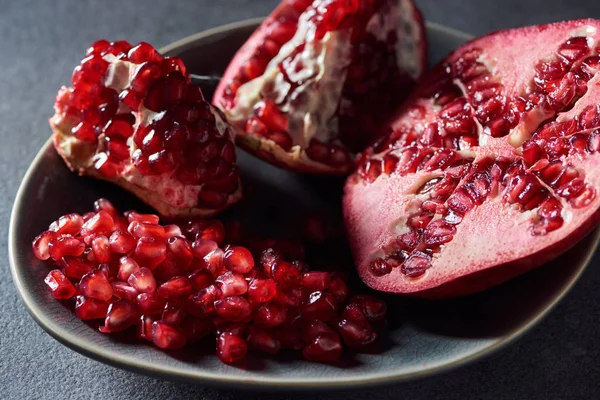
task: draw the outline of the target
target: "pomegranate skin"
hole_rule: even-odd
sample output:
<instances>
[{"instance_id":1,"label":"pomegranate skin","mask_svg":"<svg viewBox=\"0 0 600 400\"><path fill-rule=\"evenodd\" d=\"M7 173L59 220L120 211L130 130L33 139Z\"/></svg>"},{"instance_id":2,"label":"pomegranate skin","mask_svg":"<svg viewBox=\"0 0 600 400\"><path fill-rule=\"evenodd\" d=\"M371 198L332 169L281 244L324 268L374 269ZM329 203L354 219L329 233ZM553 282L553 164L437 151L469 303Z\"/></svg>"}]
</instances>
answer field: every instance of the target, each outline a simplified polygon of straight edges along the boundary
<instances>
[{"instance_id":1,"label":"pomegranate skin","mask_svg":"<svg viewBox=\"0 0 600 400\"><path fill-rule=\"evenodd\" d=\"M424 78L411 97L397 113L390 134L362 153L355 172L347 179L343 203L345 222L358 272L365 283L376 290L425 298L445 298L466 295L495 286L548 262L571 248L600 222L600 177L597 166L600 161L596 139L600 125L600 101L598 57L600 21L588 19L501 31L473 40L453 52ZM448 78L460 83L449 84Z\"/></svg>"},{"instance_id":2,"label":"pomegranate skin","mask_svg":"<svg viewBox=\"0 0 600 400\"><path fill-rule=\"evenodd\" d=\"M283 0L278 6L238 51L229 65L215 92L212 103L224 111L228 119L236 129L236 144L252 154L276 166L298 172L329 175L347 175L353 166L353 154L364 148L379 131L380 123L388 118L391 111L404 99L427 66L427 43L423 18L412 0L367 0L355 3L335 0L303 1ZM353 22L347 22L352 18L347 18L342 22L318 22L318 30L336 34L341 31L376 32L367 39L363 38L351 44L353 54L351 67L356 66L360 46L371 47L373 37L378 37L378 47L383 43L380 38L398 35L399 39L393 51L401 78L388 80L376 89L364 94L363 89L356 89L363 99L376 97L381 91L390 91L376 100L363 102L350 100L336 89L332 95L320 93L318 97L322 103L325 97L333 97L336 105L354 103L350 108L363 116L369 116L369 123L352 118L344 118L341 111L337 111L330 117L311 116L312 120L327 119L336 120L327 126L328 138L297 139L304 134L290 116L290 111L273 110L270 95L256 101L255 113L240 119L231 108L232 104L238 101L235 97L240 86L250 83L254 85L268 73L267 64L287 55L286 44L296 48L313 44L309 40L300 45L291 41L301 41L297 33L301 35L299 25L307 13L332 7L347 8L342 12L352 14ZM343 81L344 92L352 92L353 85L360 86L363 72L356 68L348 73L348 77L341 66L333 74L336 80ZM341 55L324 69L333 69L332 65L343 66L346 62ZM301 98L313 89L299 90L289 98ZM395 22L382 22L378 18L383 15L398 18ZM363 108L378 103L379 107L365 112ZM327 86L330 84L316 80L313 86ZM343 48L345 44L329 43L330 47ZM252 104L255 100L246 97L242 103ZM391 108L380 105L387 101L393 104ZM270 82L265 85L265 92L269 92ZM401 26L406 27L406 31L395 30ZM292 113L296 110L296 105L290 105ZM375 76L388 74L373 72ZM272 50L272 42L278 42ZM276 115L271 118L262 115ZM370 7L376 11L366 11ZM381 65L388 63L382 60Z\"/></svg>"}]
</instances>

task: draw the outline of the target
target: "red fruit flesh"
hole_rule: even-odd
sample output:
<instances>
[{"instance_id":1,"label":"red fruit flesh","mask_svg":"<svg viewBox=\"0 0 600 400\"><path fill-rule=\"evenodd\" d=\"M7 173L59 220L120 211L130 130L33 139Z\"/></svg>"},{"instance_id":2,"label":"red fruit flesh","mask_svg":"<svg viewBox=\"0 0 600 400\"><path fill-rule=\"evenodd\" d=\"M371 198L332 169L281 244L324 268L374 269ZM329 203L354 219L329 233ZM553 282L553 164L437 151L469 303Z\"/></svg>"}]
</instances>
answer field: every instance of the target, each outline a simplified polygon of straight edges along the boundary
<instances>
[{"instance_id":1,"label":"red fruit flesh","mask_svg":"<svg viewBox=\"0 0 600 400\"><path fill-rule=\"evenodd\" d=\"M330 0L284 0L263 23L237 53L227 69L212 102L222 109L238 133L237 139L240 146L269 162L298 171L331 174L346 174L352 166L352 153L362 149L373 138L381 124L405 97L426 66L426 41L422 19L412 0L368 0L362 1Z\"/></svg>"},{"instance_id":2,"label":"red fruit flesh","mask_svg":"<svg viewBox=\"0 0 600 400\"><path fill-rule=\"evenodd\" d=\"M306 359L323 362L333 361L341 356L344 345L361 348L377 337L371 324L384 318L386 310L385 303L375 297L363 295L349 296L350 290L339 274L328 271L310 271L309 253L301 242L281 239L248 240L241 236L239 243L248 242L248 247L232 244L219 247L228 233L219 221L182 220L176 225L161 225L158 215L129 212L121 216L107 199L95 202L95 212L84 214L79 219L72 214L66 215L50 226L58 231L46 231L34 239L32 250L37 259L50 259L50 244L59 239L83 246L79 255L67 255L53 262L59 269L52 270L44 280L56 298L70 301L79 320L104 319L100 332L110 334L136 327L138 337L151 342L160 349L177 349L212 334L217 337L216 355L227 364L244 358L248 350L276 355L281 348L301 351ZM67 233L59 234L60 229L67 229Z\"/></svg>"},{"instance_id":3,"label":"red fruit flesh","mask_svg":"<svg viewBox=\"0 0 600 400\"><path fill-rule=\"evenodd\" d=\"M449 297L475 292L500 283L548 261L571 247L598 223L600 199L596 192L600 189L598 133L600 126L600 103L598 49L600 21L582 20L503 31L475 40L456 50L427 77L400 111L391 133L361 154L357 171L347 180L343 202L346 224L358 271L365 283L377 290L427 297Z\"/></svg>"},{"instance_id":4,"label":"red fruit flesh","mask_svg":"<svg viewBox=\"0 0 600 400\"><path fill-rule=\"evenodd\" d=\"M133 47L122 41L123 45L111 45L103 49L94 45L73 74L73 88L61 88L55 102L55 114L50 120L55 148L71 169L82 175L87 175L113 182L132 192L165 216L213 215L240 199L241 195L233 138L233 128L229 127L221 113L205 101L199 88L191 84L182 62L177 58L163 57L145 42ZM66 233L77 228L81 221L75 217L72 221L58 221L52 230Z\"/></svg>"}]
</instances>

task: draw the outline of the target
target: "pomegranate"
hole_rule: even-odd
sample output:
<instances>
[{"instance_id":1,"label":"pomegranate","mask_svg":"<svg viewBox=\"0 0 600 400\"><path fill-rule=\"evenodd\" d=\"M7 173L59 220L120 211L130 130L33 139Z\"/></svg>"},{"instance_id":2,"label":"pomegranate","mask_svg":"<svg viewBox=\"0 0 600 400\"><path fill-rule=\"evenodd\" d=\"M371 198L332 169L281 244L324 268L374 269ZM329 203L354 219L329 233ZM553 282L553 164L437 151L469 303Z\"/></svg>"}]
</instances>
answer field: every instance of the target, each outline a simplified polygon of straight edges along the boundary
<instances>
[{"instance_id":1,"label":"pomegranate","mask_svg":"<svg viewBox=\"0 0 600 400\"><path fill-rule=\"evenodd\" d=\"M240 146L267 161L293 170L327 174L347 174L352 166L352 153L363 149L377 132L380 125L406 96L426 66L426 41L422 17L411 0L284 0L263 23L238 52L227 69L212 102L222 109L238 133L237 139Z\"/></svg>"},{"instance_id":2,"label":"pomegranate","mask_svg":"<svg viewBox=\"0 0 600 400\"><path fill-rule=\"evenodd\" d=\"M253 248L231 243L219 248L227 233L223 224L218 221L180 220L177 225L160 225L158 216L130 211L121 216L107 199L96 201L95 211L84 215L70 214L63 216L32 241L33 254L40 260L52 260L56 268L50 271L44 280L55 298L71 302L76 316L83 321L105 321L98 329L103 333L109 334L135 328L139 337L164 350L178 349L212 334L216 339L216 354L223 362L232 363L242 359L249 350L276 355L282 348L300 350L307 360L326 362L336 360L341 356L344 346L359 349L373 342L379 333L372 324L385 318L386 306L383 301L365 294L349 298L349 288L339 276L330 271L309 271L303 244L289 239L260 239ZM306 261L301 262L287 255L299 256ZM241 245L253 240L240 238Z\"/></svg>"},{"instance_id":3,"label":"pomegranate","mask_svg":"<svg viewBox=\"0 0 600 400\"><path fill-rule=\"evenodd\" d=\"M552 259L572 246L598 223L600 178L597 165L600 161L600 20L581 20L502 31L474 40L453 52L426 77L399 112L389 135L378 140L358 157L357 167L346 183L343 204L346 224L357 268L365 283L377 290L426 297L449 297L475 292L500 283Z\"/></svg>"},{"instance_id":4,"label":"pomegranate","mask_svg":"<svg viewBox=\"0 0 600 400\"><path fill-rule=\"evenodd\" d=\"M75 68L72 79L73 88L61 87L55 102L55 114L50 120L55 148L71 170L115 183L132 192L165 216L213 215L242 197L232 131L220 112L205 101L200 89L191 84L181 59L170 57L163 57L149 44L141 43L134 47L123 41L111 43L99 40L90 47L80 65ZM81 221L65 216L65 221L57 221L55 230L67 233L77 228ZM105 239L97 247L106 248ZM118 247L128 245L124 240Z\"/></svg>"}]
</instances>

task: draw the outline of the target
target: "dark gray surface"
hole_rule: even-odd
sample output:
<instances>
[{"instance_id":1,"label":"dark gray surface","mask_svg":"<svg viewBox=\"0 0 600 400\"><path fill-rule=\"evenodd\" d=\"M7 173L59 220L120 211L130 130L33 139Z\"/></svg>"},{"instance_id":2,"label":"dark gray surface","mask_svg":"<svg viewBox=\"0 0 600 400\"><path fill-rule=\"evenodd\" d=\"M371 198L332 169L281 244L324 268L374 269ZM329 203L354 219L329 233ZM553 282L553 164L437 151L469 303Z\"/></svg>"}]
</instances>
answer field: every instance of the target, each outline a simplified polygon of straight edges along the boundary
<instances>
[{"instance_id":1,"label":"dark gray surface","mask_svg":"<svg viewBox=\"0 0 600 400\"><path fill-rule=\"evenodd\" d=\"M178 398L235 399L244 398L327 398L332 400L362 398L387 399L465 399L469 398L512 399L534 399L597 398L600 388L600 345L598 341L600 334L600 296L597 290L600 285L600 258L596 257L591 266L571 293L543 322L512 346L493 356L463 369L437 377L389 388L320 395L288 395L246 394L206 389L182 384L165 382L114 369L85 358L59 344L43 332L27 314L16 293L9 275L6 258L0 285L0 397L8 399L51 398L63 399ZM56 90L62 84L68 83L72 68L80 59L82 51L92 41L100 37L126 39L132 42L144 40L160 46L200 30L232 21L266 14L278 2L263 0L228 0L126 1L124 5L116 1L16 1L0 0L0 11L0 192L0 222L7 228L10 210L19 182L30 161L50 133L46 122ZM427 19L477 34L505 27L582 17L600 17L600 2L583 2L506 0L502 2L462 1L443 1L421 0L420 4ZM0 241L0 252L6 255L6 239Z\"/></svg>"}]
</instances>

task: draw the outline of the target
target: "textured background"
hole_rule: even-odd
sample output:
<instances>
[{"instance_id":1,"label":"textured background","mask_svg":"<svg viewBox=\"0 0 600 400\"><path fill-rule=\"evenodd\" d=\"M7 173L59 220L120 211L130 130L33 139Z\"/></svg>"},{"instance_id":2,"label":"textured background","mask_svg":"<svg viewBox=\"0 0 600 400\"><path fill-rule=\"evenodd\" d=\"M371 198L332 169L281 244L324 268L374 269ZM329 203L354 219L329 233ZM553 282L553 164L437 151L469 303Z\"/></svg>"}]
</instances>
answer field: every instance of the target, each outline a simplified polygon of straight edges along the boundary
<instances>
[{"instance_id":1,"label":"textured background","mask_svg":"<svg viewBox=\"0 0 600 400\"><path fill-rule=\"evenodd\" d=\"M399 386L348 393L312 394L268 394L221 391L149 378L112 368L86 358L64 347L44 333L29 316L19 299L11 279L6 257L0 277L0 395L3 399L138 399L196 398L205 399L285 398L304 399L453 399L596 399L600 392L600 322L600 296L597 290L600 285L600 260L598 256L570 294L543 322L510 347L493 356L462 369L444 375ZM278 0L186 0L160 1L22 0L18 1L0 0L0 225L7 230L11 207L20 181L28 165L49 134L47 120L57 88L69 82L72 69L80 59L87 45L98 38L125 39L133 43L144 40L159 47L198 31L237 20L265 15L277 4ZM419 0L419 4L427 19L475 34L483 34L500 28L586 17L600 18L600 1L522 0L487 1L473 0ZM7 255L6 238L0 240L0 254Z\"/></svg>"}]
</instances>

